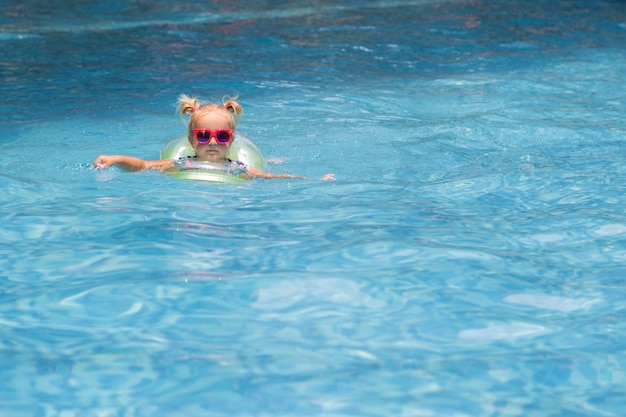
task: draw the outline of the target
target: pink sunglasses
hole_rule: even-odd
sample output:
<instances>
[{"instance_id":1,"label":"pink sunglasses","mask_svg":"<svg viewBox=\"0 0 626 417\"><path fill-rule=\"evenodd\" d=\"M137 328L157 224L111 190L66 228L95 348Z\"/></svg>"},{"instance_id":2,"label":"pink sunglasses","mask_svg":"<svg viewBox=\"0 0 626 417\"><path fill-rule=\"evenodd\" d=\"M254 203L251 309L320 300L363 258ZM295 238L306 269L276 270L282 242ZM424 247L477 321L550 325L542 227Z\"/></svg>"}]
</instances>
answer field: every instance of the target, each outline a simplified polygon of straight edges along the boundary
<instances>
[{"instance_id":1,"label":"pink sunglasses","mask_svg":"<svg viewBox=\"0 0 626 417\"><path fill-rule=\"evenodd\" d=\"M210 130L208 129L194 129L193 132L196 140L198 144L205 144L210 142L212 136L215 138L218 144L228 144L233 138L233 130L225 129Z\"/></svg>"}]
</instances>

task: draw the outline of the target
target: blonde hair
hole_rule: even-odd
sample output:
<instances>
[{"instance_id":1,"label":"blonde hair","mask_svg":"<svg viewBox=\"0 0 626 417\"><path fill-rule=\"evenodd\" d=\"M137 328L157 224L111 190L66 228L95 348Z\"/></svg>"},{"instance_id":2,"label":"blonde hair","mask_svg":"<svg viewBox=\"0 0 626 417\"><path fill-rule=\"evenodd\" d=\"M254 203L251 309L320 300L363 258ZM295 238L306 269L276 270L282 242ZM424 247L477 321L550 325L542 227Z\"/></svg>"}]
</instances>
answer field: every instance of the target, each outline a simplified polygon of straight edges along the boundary
<instances>
[{"instance_id":1,"label":"blonde hair","mask_svg":"<svg viewBox=\"0 0 626 417\"><path fill-rule=\"evenodd\" d=\"M236 101L237 97L224 96L222 100L223 104L208 103L201 105L198 99L194 97L190 97L182 93L178 99L178 104L177 111L182 116L187 114L191 114L188 124L188 135L190 138L193 134L193 129L196 127L198 119L205 114L212 112L222 112L229 116L229 127L235 131L240 118L243 113L243 107Z\"/></svg>"}]
</instances>

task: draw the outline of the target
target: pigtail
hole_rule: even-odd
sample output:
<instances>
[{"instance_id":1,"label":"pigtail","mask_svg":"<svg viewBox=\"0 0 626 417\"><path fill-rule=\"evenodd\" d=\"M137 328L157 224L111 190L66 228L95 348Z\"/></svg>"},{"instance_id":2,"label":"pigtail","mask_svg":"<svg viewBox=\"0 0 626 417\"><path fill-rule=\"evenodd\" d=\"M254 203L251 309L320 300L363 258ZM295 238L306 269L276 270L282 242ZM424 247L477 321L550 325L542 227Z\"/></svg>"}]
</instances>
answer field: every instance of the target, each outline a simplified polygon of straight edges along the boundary
<instances>
[{"instance_id":1,"label":"pigtail","mask_svg":"<svg viewBox=\"0 0 626 417\"><path fill-rule=\"evenodd\" d=\"M222 100L224 107L227 111L231 113L235 123L235 127L237 125L240 118L243 113L243 109L239 102L236 101L238 96L232 97L225 96Z\"/></svg>"},{"instance_id":2,"label":"pigtail","mask_svg":"<svg viewBox=\"0 0 626 417\"><path fill-rule=\"evenodd\" d=\"M184 94L181 94L178 99L178 105L177 110L181 115L190 114L196 111L199 107L199 102L197 98L190 97Z\"/></svg>"}]
</instances>

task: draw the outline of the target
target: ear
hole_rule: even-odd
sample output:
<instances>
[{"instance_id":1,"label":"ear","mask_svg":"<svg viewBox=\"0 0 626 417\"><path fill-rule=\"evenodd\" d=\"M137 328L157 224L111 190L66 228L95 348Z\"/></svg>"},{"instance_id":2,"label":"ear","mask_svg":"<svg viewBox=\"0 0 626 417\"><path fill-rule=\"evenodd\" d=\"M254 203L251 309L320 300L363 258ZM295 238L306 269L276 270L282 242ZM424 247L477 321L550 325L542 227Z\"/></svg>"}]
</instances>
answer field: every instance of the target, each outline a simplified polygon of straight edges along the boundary
<instances>
[{"instance_id":1,"label":"ear","mask_svg":"<svg viewBox=\"0 0 626 417\"><path fill-rule=\"evenodd\" d=\"M193 149L196 149L197 145L197 144L194 137L192 136L188 136L188 140L190 144Z\"/></svg>"}]
</instances>

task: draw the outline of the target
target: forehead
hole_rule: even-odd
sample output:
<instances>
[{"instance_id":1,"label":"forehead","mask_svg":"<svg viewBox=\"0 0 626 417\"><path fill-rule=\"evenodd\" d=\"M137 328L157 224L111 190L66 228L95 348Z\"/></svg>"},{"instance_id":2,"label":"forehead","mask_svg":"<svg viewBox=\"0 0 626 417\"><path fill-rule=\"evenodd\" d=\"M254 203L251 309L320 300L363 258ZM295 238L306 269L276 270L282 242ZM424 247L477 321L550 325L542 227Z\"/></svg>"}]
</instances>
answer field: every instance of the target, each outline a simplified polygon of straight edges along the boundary
<instances>
[{"instance_id":1,"label":"forehead","mask_svg":"<svg viewBox=\"0 0 626 417\"><path fill-rule=\"evenodd\" d=\"M232 122L232 116L225 112L212 111L202 115L197 119L195 128L220 129L231 128Z\"/></svg>"}]
</instances>

